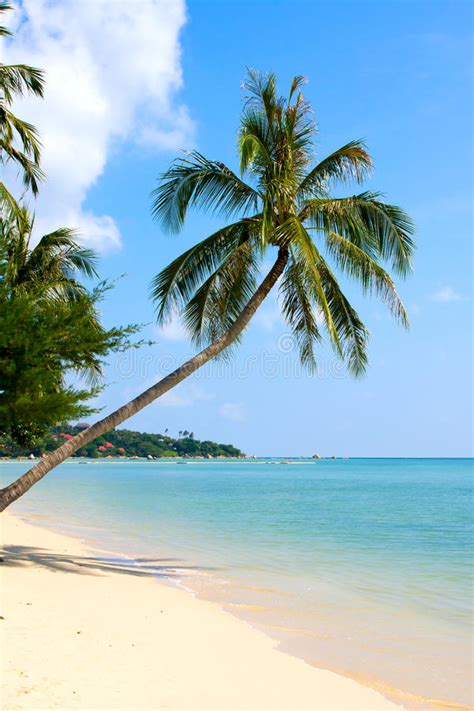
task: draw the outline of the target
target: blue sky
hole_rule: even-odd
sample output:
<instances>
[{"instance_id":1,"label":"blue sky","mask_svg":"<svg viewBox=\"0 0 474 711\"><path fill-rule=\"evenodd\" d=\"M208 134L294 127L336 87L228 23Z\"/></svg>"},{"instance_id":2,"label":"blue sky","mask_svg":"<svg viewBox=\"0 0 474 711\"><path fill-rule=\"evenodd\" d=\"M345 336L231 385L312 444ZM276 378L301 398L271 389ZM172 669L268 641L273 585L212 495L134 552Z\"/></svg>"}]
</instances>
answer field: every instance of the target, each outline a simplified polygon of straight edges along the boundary
<instances>
[{"instance_id":1,"label":"blue sky","mask_svg":"<svg viewBox=\"0 0 474 711\"><path fill-rule=\"evenodd\" d=\"M278 314L276 300L270 299L249 329L231 364L211 364L162 401L157 402L128 422L127 427L154 432L192 429L198 437L234 443L249 454L277 455L422 456L471 456L472 436L472 166L471 139L472 5L467 2L368 1L304 2L296 0L206 2L191 0L173 26L174 46L167 50L173 71L168 88L155 100L166 107L160 113L134 99L138 107L124 130L119 126L103 140L103 155L94 175L84 178L73 197L84 215L109 215L116 237L102 246L101 275L111 277L126 273L102 308L106 323L151 322L154 314L148 295L150 278L179 253L219 224L212 217L192 213L181 236L164 235L150 217L150 192L158 176L178 152L178 146L192 147L235 168L235 141L246 65L277 72L283 92L294 73L308 77L305 93L313 105L320 132L318 150L320 157L354 138L366 138L376 166L367 188L384 191L387 200L403 206L416 221L418 246L413 275L397 285L410 314L411 328L408 334L397 326L378 301L365 299L349 284L347 290L371 331L369 372L362 380L349 379L328 349L321 348L321 369L316 377L302 372ZM113 359L107 370L108 387L99 400L106 411L122 403L194 351L176 323L162 333L151 324L143 331L157 342L153 347ZM114 117L127 115L127 94L134 98L132 82L118 95ZM140 43L131 48L139 70ZM160 39L148 59L160 56ZM153 134L154 122L167 136Z\"/></svg>"}]
</instances>

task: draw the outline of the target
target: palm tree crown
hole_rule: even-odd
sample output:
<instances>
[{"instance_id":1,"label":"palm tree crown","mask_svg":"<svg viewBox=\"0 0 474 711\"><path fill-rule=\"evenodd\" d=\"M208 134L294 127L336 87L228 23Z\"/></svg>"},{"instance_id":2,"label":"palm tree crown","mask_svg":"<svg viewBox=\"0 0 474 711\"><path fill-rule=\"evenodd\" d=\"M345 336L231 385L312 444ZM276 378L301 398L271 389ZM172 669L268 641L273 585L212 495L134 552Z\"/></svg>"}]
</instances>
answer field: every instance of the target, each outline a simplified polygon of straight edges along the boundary
<instances>
[{"instance_id":1,"label":"palm tree crown","mask_svg":"<svg viewBox=\"0 0 474 711\"><path fill-rule=\"evenodd\" d=\"M319 162L314 157L316 128L310 106L301 93L303 77L294 77L287 98L278 96L275 76L250 71L245 86L247 93L238 136L240 177L221 162L207 159L195 150L171 165L153 194L153 214L168 231L176 232L182 227L189 207L204 208L235 220L185 252L155 277L152 287L159 322L164 322L176 311L182 314L187 329L196 343L206 344L221 336L235 320L255 292L262 258L268 250L277 248L286 263L279 286L282 313L298 344L302 363L311 368L316 365L315 346L322 338L321 327L323 323L331 343L353 374L360 375L366 369L368 331L342 291L333 270L335 266L354 279L368 292L374 291L388 306L398 321L407 327L407 316L392 279L382 265L388 263L396 274L405 275L410 269L414 249L412 221L400 208L383 202L379 193L363 192L347 197L336 197L331 193L336 183L362 182L371 171L372 161L362 140L352 141Z\"/></svg>"},{"instance_id":2,"label":"palm tree crown","mask_svg":"<svg viewBox=\"0 0 474 711\"><path fill-rule=\"evenodd\" d=\"M0 278L1 298L23 293L34 293L37 297L75 300L85 294L85 287L76 279L79 274L88 277L97 276L95 266L97 257L92 250L81 247L75 240L75 232L67 228L61 228L43 236L33 248L30 245L34 219L24 206L18 206L16 210L7 211L0 219Z\"/></svg>"}]
</instances>

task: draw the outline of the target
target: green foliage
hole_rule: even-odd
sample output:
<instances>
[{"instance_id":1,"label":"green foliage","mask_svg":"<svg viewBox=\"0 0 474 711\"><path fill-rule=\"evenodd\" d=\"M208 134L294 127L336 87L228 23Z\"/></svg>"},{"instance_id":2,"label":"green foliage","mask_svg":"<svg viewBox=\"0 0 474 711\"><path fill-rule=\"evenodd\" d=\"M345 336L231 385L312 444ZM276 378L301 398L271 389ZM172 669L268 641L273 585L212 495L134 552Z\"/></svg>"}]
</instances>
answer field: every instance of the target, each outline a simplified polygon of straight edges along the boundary
<instances>
[{"instance_id":1,"label":"green foliage","mask_svg":"<svg viewBox=\"0 0 474 711\"><path fill-rule=\"evenodd\" d=\"M4 165L10 161L16 164L22 173L24 185L32 190L33 194L37 194L40 182L44 177L39 165L40 157L40 144L37 132L34 126L16 116L11 110L11 106L15 98L31 94L42 98L44 89L44 72L38 69L24 64L10 65L0 64L0 165ZM12 9L10 3L0 0L0 14ZM11 34L7 28L0 26L0 37L6 37ZM3 183L0 183L0 194L4 197L9 194Z\"/></svg>"},{"instance_id":2,"label":"green foliage","mask_svg":"<svg viewBox=\"0 0 474 711\"><path fill-rule=\"evenodd\" d=\"M24 206L12 211L6 206L0 218L0 433L8 433L20 444L30 445L53 425L90 414L95 411L85 403L100 392L99 383L104 362L109 354L131 346L130 337L139 330L137 326L105 329L100 322L98 304L112 285L103 282L91 291L76 279L81 274L90 277L95 275L95 254L75 243L72 230L62 228L42 237L34 248L30 248L33 220ZM80 387L69 384L70 376L78 376L88 384Z\"/></svg>"},{"instance_id":3,"label":"green foliage","mask_svg":"<svg viewBox=\"0 0 474 711\"><path fill-rule=\"evenodd\" d=\"M280 285L282 312L299 346L302 363L312 369L316 364L315 346L321 340L323 327L332 345L354 375L361 375L367 367L368 331L342 291L334 272L336 268L361 285L364 292L374 294L387 304L393 316L405 327L409 322L386 264L403 277L410 269L414 249L412 221L400 208L383 202L377 193L365 192L346 197L333 196L332 191L339 184L362 183L371 171L372 161L363 140L351 141L322 160L315 160L316 126L311 108L302 95L303 77L294 77L287 97L277 95L275 74L263 75L250 69L245 87L247 94L238 134L240 177L222 163L193 152L173 163L153 193L153 214L168 231L176 232L182 227L189 208L199 208L236 219L187 251L156 276L152 284L152 297L155 302L158 323L166 322L175 312L180 314L191 337L200 345L206 345L226 331L254 293L261 264L266 252L276 248L285 252L289 258Z\"/></svg>"},{"instance_id":4,"label":"green foliage","mask_svg":"<svg viewBox=\"0 0 474 711\"><path fill-rule=\"evenodd\" d=\"M137 327L105 329L100 322L96 304L102 297L107 285L102 285L93 292L84 292L72 300L40 298L36 292L16 294L0 298L0 432L10 434L18 443L31 444L52 425L89 414L94 411L84 403L100 391L99 381L106 357L111 353L130 346L130 336L137 331ZM68 384L67 375L85 376L90 386L78 387Z\"/></svg>"},{"instance_id":5,"label":"green foliage","mask_svg":"<svg viewBox=\"0 0 474 711\"><path fill-rule=\"evenodd\" d=\"M24 206L16 205L15 209L9 209L8 205L4 205L0 219L0 286L5 294L33 293L49 298L59 298L72 299L79 298L87 292L77 279L77 274L90 278L98 276L95 268L97 257L93 251L80 246L75 240L75 231L68 228L61 228L40 238L35 247L30 248L34 219Z\"/></svg>"},{"instance_id":6,"label":"green foliage","mask_svg":"<svg viewBox=\"0 0 474 711\"><path fill-rule=\"evenodd\" d=\"M146 457L150 456L159 458L168 457L240 457L244 456L241 450L229 444L220 444L210 441L200 441L191 436L175 439L166 435L143 433L122 429L116 429L103 436L97 438L76 452L74 457L103 458L109 456ZM32 446L19 446L10 436L0 435L0 456L7 457L27 456L32 453L36 456L40 456L57 448L68 437L75 435L80 431L81 427L66 425L53 427Z\"/></svg>"}]
</instances>

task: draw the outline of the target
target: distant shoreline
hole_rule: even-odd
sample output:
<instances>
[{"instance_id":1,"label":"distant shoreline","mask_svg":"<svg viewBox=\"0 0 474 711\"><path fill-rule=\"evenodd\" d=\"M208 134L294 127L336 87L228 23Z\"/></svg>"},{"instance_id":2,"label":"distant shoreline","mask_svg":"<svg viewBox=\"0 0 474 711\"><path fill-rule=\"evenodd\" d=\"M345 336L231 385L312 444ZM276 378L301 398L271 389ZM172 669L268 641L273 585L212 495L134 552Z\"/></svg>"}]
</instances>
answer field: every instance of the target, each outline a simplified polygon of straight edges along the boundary
<instances>
[{"instance_id":1,"label":"distant shoreline","mask_svg":"<svg viewBox=\"0 0 474 711\"><path fill-rule=\"evenodd\" d=\"M311 456L263 456L227 457L160 457L149 459L145 457L101 457L97 458L77 457L70 457L63 463L85 463L89 464L102 463L126 463L130 462L141 463L161 462L166 463L181 462L198 463L220 462L257 463L267 461L275 461L275 463L312 463L333 461L390 460L448 460L461 460L474 461L474 456L345 456L323 456L319 459L315 459ZM0 456L0 463L13 463L36 462L42 461L40 457L31 458L27 457L4 457Z\"/></svg>"}]
</instances>

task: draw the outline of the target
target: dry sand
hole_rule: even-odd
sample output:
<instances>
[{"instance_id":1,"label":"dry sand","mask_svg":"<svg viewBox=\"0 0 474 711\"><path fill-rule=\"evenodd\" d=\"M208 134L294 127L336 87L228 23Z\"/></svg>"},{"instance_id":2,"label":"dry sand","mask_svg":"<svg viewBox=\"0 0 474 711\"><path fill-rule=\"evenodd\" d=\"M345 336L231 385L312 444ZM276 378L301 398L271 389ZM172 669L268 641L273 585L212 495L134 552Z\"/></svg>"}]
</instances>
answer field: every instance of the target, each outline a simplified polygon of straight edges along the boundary
<instances>
[{"instance_id":1,"label":"dry sand","mask_svg":"<svg viewBox=\"0 0 474 711\"><path fill-rule=\"evenodd\" d=\"M399 708L374 691L335 673L314 668L301 660L280 652L271 639L225 611L216 604L197 599L186 591L158 581L148 573L139 575L125 564L106 565L79 540L28 524L9 514L1 514L0 523L6 552L1 566L1 663L4 709L257 709L378 710Z\"/></svg>"}]
</instances>

